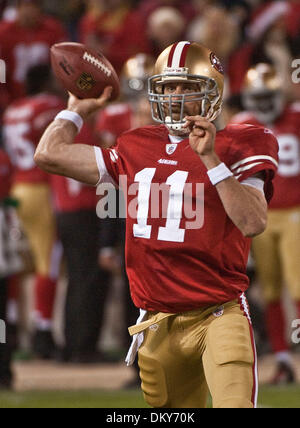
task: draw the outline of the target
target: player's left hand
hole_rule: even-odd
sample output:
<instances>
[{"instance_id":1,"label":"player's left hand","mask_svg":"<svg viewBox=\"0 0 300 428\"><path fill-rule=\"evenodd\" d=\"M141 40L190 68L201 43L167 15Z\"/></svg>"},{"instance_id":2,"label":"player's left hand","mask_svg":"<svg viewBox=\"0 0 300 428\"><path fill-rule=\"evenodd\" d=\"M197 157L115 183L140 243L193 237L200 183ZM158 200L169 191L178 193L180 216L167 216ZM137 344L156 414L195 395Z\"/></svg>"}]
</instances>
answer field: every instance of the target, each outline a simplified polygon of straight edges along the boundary
<instances>
[{"instance_id":1,"label":"player's left hand","mask_svg":"<svg viewBox=\"0 0 300 428\"><path fill-rule=\"evenodd\" d=\"M215 155L215 150L214 152L216 134L217 130L213 123L209 121L201 116L188 116L185 118L186 122L185 127L191 131L189 135L189 139L190 145L194 152L200 156L200 157L204 156Z\"/></svg>"}]
</instances>

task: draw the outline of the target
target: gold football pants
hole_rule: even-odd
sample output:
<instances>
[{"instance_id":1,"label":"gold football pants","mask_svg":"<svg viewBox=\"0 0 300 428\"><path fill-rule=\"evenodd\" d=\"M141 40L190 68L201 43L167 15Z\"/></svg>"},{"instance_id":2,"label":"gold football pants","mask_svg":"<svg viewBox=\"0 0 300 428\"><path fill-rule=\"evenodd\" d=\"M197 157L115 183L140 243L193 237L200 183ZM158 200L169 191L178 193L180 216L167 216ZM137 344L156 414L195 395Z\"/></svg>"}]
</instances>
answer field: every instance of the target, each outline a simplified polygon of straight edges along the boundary
<instances>
[{"instance_id":1,"label":"gold football pants","mask_svg":"<svg viewBox=\"0 0 300 428\"><path fill-rule=\"evenodd\" d=\"M56 240L56 229L55 220L51 203L51 196L48 184L35 184L25 183L15 185L12 190L12 196L19 201L19 206L17 211L23 227L26 236L29 242L33 256L35 269L35 273L44 277L52 276L57 276L57 273L51 275L52 268L51 263L53 255L53 251Z\"/></svg>"},{"instance_id":2,"label":"gold football pants","mask_svg":"<svg viewBox=\"0 0 300 428\"><path fill-rule=\"evenodd\" d=\"M145 339L139 351L139 363L142 388L145 399L150 406L157 408L205 408L207 404L208 393L211 393L214 408L256 408L257 381L256 354L251 323L245 297L243 294L239 300L228 303L220 307L212 307L175 315L174 314L150 313L148 317L148 327L145 331ZM140 330L147 324L143 323L135 327Z\"/></svg>"},{"instance_id":3,"label":"gold football pants","mask_svg":"<svg viewBox=\"0 0 300 428\"><path fill-rule=\"evenodd\" d=\"M286 285L292 298L300 302L300 261L299 257L300 253L300 207L292 209L280 210L270 210L267 229L264 233L253 240L253 253L260 284L261 284L265 301L269 303L280 300L284 283Z\"/></svg>"}]
</instances>

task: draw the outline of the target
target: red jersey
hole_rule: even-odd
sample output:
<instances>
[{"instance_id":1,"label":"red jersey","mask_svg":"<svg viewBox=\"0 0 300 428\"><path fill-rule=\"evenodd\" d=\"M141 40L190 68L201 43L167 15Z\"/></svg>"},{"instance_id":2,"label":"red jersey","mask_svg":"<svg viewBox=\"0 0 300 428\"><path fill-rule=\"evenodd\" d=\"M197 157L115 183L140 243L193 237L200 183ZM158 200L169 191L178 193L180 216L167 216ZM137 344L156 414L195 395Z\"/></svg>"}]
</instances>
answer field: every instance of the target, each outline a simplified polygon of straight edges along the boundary
<instances>
[{"instance_id":1,"label":"red jersey","mask_svg":"<svg viewBox=\"0 0 300 428\"><path fill-rule=\"evenodd\" d=\"M0 149L0 202L9 195L11 185L12 177L12 173L13 169L10 160L8 156L4 151Z\"/></svg>"},{"instance_id":2,"label":"red jersey","mask_svg":"<svg viewBox=\"0 0 300 428\"><path fill-rule=\"evenodd\" d=\"M83 210L96 210L97 199L96 192L96 187L88 186L72 179L55 175L51 175L51 185L53 194L55 210L60 213L67 212L73 212ZM97 145L97 141L96 141L91 127L85 124L80 134L76 138L76 142L91 145Z\"/></svg>"},{"instance_id":3,"label":"red jersey","mask_svg":"<svg viewBox=\"0 0 300 428\"><path fill-rule=\"evenodd\" d=\"M35 29L21 27L17 22L7 22L0 26L0 58L5 60L7 69L7 84L2 86L1 90L6 91L10 101L20 98L25 96L24 84L28 70L33 66L50 62L50 48L53 44L65 41L67 37L65 32L60 22L50 17L43 17L39 25Z\"/></svg>"},{"instance_id":4,"label":"red jersey","mask_svg":"<svg viewBox=\"0 0 300 428\"><path fill-rule=\"evenodd\" d=\"M274 180L274 196L270 204L270 209L281 209L292 208L300 205L300 119L300 103L296 103L288 106L280 117L274 123L271 128L279 143L279 164L278 173ZM232 123L246 123L260 126L264 126L259 123L253 114L246 112L238 115L233 118Z\"/></svg>"},{"instance_id":5,"label":"red jersey","mask_svg":"<svg viewBox=\"0 0 300 428\"><path fill-rule=\"evenodd\" d=\"M35 96L21 99L11 104L5 112L3 120L4 122L4 142L7 151L15 168L14 182L19 183L38 183L48 181L48 175L36 166L34 159L34 154L37 146L47 126L51 123L58 112L65 108L64 102L59 98L53 95L47 94L43 94Z\"/></svg>"},{"instance_id":6,"label":"red jersey","mask_svg":"<svg viewBox=\"0 0 300 428\"><path fill-rule=\"evenodd\" d=\"M188 138L177 144L170 143L167 129L163 126L150 126L125 133L120 137L116 148L97 151L99 168L104 181L112 180L118 184L120 175L126 176L130 191L124 189L127 199L126 256L127 271L130 282L132 298L136 306L146 310L176 313L225 302L235 299L248 288L249 280L246 274L246 269L251 241L242 234L227 215L216 189L209 180L205 166L191 148ZM233 172L240 182L261 171L266 172L265 192L269 200L272 194L272 181L278 165L278 145L276 139L269 131L253 126L232 125L217 133L216 142L216 152L220 158ZM158 185L161 193L158 197Z\"/></svg>"}]
</instances>

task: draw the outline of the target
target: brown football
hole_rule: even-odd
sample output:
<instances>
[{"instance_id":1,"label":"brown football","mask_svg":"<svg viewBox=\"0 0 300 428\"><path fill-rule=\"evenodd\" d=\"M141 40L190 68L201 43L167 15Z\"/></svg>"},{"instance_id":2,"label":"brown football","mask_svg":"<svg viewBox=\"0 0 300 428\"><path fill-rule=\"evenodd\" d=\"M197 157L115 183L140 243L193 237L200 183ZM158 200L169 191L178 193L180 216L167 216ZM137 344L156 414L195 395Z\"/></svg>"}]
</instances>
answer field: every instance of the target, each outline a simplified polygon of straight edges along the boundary
<instances>
[{"instance_id":1,"label":"brown football","mask_svg":"<svg viewBox=\"0 0 300 428\"><path fill-rule=\"evenodd\" d=\"M52 46L51 51L51 57L52 69L64 88L79 98L83 99L92 98L98 98L102 93L106 86L113 86L113 91L110 100L112 101L118 98L120 94L120 84L119 79L112 65L98 49L92 49L82 44L76 43L60 43Z\"/></svg>"}]
</instances>

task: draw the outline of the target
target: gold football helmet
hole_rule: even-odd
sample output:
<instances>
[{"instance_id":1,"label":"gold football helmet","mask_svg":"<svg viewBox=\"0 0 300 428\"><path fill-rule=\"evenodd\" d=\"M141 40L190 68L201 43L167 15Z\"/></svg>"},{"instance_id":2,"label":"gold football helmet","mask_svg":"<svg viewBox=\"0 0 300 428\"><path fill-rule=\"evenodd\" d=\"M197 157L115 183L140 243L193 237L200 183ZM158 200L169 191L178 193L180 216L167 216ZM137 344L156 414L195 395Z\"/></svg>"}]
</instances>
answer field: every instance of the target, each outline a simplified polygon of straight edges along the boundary
<instances>
[{"instance_id":1,"label":"gold football helmet","mask_svg":"<svg viewBox=\"0 0 300 428\"><path fill-rule=\"evenodd\" d=\"M244 107L249 111L253 112L259 122L265 125L272 124L284 109L285 101L284 93L282 89L284 85L281 77L273 65L265 63L259 63L253 67L247 72L243 87L242 98Z\"/></svg>"},{"instance_id":2,"label":"gold football helmet","mask_svg":"<svg viewBox=\"0 0 300 428\"><path fill-rule=\"evenodd\" d=\"M205 47L199 44L185 41L171 45L158 57L154 71L155 75L149 79L149 98L152 109L152 114L154 121L165 125L171 129L182 131L183 129L185 112L184 107L186 102L199 102L199 114L212 122L220 115L223 99L224 77L224 71L221 63L214 53ZM164 94L164 86L170 82L180 82L195 83L199 86L196 92L178 95L168 95ZM177 112L180 105L180 119L175 121L172 107L177 106Z\"/></svg>"},{"instance_id":3,"label":"gold football helmet","mask_svg":"<svg viewBox=\"0 0 300 428\"><path fill-rule=\"evenodd\" d=\"M123 92L125 96L131 98L135 98L139 95L147 93L147 82L149 77L153 75L155 63L155 59L151 56L143 53L140 53L132 57L127 60L123 68L121 75L121 80Z\"/></svg>"}]
</instances>

